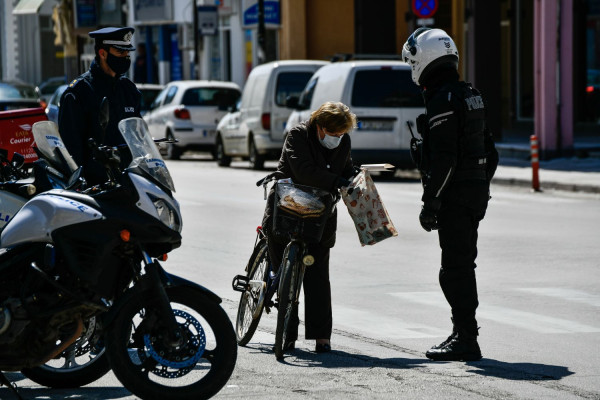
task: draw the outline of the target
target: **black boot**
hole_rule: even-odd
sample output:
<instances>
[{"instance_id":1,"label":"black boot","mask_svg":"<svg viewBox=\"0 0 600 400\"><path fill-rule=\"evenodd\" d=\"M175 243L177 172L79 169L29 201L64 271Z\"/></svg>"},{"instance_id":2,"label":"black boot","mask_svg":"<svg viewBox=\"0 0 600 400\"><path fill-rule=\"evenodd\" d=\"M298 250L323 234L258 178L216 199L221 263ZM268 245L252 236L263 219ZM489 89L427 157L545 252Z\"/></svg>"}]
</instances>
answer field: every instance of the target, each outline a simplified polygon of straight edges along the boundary
<instances>
[{"instance_id":1,"label":"black boot","mask_svg":"<svg viewBox=\"0 0 600 400\"><path fill-rule=\"evenodd\" d=\"M478 346L476 335L469 334L463 330L458 330L456 333L450 336L448 341L432 348L426 352L426 357L435 361L479 361L482 357L479 345Z\"/></svg>"},{"instance_id":2,"label":"black boot","mask_svg":"<svg viewBox=\"0 0 600 400\"><path fill-rule=\"evenodd\" d=\"M440 349L445 346L455 337L457 333L457 329L454 323L453 323L453 327L451 335L445 340L439 344L431 347L432 351L434 349ZM452 323L453 321L454 322L452 318L451 317Z\"/></svg>"}]
</instances>

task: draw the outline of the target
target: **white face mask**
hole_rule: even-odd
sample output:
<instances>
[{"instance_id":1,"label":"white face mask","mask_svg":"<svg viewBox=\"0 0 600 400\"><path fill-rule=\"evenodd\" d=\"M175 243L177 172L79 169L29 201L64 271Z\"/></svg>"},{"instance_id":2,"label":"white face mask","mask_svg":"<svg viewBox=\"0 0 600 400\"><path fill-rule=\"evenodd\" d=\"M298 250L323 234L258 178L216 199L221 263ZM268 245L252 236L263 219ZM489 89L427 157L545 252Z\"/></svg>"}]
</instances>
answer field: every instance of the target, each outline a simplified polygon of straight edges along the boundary
<instances>
[{"instance_id":1,"label":"white face mask","mask_svg":"<svg viewBox=\"0 0 600 400\"><path fill-rule=\"evenodd\" d=\"M342 136L337 137L335 136L327 135L323 129L324 136L322 140L319 136L321 145L326 148L331 149L338 147L341 142L342 138Z\"/></svg>"},{"instance_id":2,"label":"white face mask","mask_svg":"<svg viewBox=\"0 0 600 400\"><path fill-rule=\"evenodd\" d=\"M338 147L341 142L342 138L342 136L338 137L327 135L325 135L323 139L320 139L320 143L325 147L329 149L333 149L337 147Z\"/></svg>"}]
</instances>

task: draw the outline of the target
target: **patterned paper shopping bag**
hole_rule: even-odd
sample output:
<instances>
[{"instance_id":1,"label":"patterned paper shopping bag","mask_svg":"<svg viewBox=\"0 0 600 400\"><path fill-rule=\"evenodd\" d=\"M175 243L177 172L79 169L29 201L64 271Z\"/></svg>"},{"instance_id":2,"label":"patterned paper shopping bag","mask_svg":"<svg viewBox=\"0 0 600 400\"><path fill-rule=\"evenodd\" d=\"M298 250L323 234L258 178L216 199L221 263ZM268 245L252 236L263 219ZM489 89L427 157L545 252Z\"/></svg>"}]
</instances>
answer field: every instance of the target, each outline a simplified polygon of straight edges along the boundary
<instances>
[{"instance_id":1,"label":"patterned paper shopping bag","mask_svg":"<svg viewBox=\"0 0 600 400\"><path fill-rule=\"evenodd\" d=\"M362 246L367 245L372 245L390 237L397 236L398 234L380 197L373 181L367 169L361 169L361 171L353 180L351 185L346 189L342 189L342 198L348 209L350 215L353 220Z\"/></svg>"}]
</instances>

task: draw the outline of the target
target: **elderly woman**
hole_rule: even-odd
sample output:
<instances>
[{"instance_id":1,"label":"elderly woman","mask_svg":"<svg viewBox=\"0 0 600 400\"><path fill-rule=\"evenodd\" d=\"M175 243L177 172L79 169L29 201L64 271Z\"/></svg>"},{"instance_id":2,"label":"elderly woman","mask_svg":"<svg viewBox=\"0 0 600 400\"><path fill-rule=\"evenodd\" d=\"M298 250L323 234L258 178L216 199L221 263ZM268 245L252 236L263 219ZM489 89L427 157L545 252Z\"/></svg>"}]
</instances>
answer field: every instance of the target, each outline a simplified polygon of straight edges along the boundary
<instances>
[{"instance_id":1,"label":"elderly woman","mask_svg":"<svg viewBox=\"0 0 600 400\"><path fill-rule=\"evenodd\" d=\"M277 168L285 178L291 178L294 183L319 188L335 194L340 187L348 186L354 173L351 155L351 143L349 132L356 127L356 116L341 102L328 102L321 105L316 111L312 112L310 119L291 129L287 136ZM329 276L329 264L330 250L335 244L338 211L334 211L327 221L320 243L309 244L309 251L315 258L315 263L306 269L303 282L305 303L305 339L316 339L315 351L319 353L331 351L330 339L332 330L332 318L331 295ZM271 232L274 194L272 189L267 204L263 224L267 231L270 260L276 268L280 265L287 242L284 238L278 237ZM284 351L294 350L297 337L299 320L297 314L292 320L291 326L287 333L287 340L283 345Z\"/></svg>"}]
</instances>

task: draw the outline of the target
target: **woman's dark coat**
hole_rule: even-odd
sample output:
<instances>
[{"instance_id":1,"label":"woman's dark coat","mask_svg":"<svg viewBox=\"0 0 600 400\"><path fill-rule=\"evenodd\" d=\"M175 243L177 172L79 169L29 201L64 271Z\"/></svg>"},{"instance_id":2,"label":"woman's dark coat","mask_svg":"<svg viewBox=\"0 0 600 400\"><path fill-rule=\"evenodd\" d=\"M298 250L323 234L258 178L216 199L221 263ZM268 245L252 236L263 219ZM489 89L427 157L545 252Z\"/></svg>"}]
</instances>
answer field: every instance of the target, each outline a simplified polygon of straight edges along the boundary
<instances>
[{"instance_id":1,"label":"woman's dark coat","mask_svg":"<svg viewBox=\"0 0 600 400\"><path fill-rule=\"evenodd\" d=\"M339 185L339 178L348 179L352 177L354 170L351 157L351 140L348 134L343 135L341 142L335 149L328 149L321 145L318 137L316 125L306 121L291 129L287 135L277 169L282 172L285 178L291 178L293 183L321 188L335 194ZM329 219L326 225L321 242L325 247L332 247L335 243L335 234L337 226L337 211L335 211ZM262 226L271 230L273 206L274 189L271 189L268 199Z\"/></svg>"}]
</instances>

